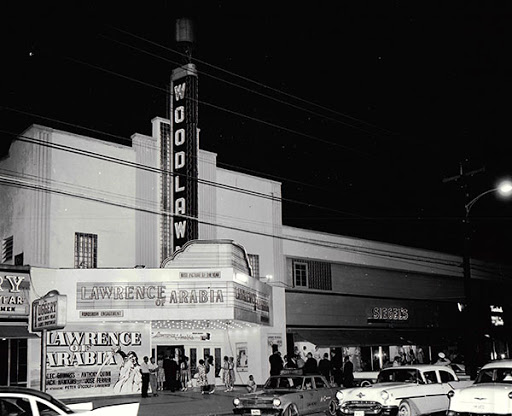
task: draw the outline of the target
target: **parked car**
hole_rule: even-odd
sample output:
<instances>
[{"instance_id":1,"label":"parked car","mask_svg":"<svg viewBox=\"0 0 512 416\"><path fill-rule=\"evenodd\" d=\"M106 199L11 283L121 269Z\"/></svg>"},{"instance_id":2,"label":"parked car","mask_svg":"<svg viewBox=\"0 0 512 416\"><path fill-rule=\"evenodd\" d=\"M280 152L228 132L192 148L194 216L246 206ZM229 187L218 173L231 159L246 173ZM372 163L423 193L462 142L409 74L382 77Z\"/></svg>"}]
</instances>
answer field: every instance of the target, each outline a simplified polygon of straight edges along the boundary
<instances>
[{"instance_id":1,"label":"parked car","mask_svg":"<svg viewBox=\"0 0 512 416\"><path fill-rule=\"evenodd\" d=\"M48 394L34 389L19 387L0 387L0 415L17 416L53 416L60 415L79 414L85 416L137 416L139 407L139 403L134 403L106 406L92 409L92 403L80 403L67 405Z\"/></svg>"},{"instance_id":2,"label":"parked car","mask_svg":"<svg viewBox=\"0 0 512 416\"><path fill-rule=\"evenodd\" d=\"M357 371L353 373L354 377L354 385L357 386L363 386L361 387L369 386L376 383L378 377L379 371Z\"/></svg>"},{"instance_id":3,"label":"parked car","mask_svg":"<svg viewBox=\"0 0 512 416\"><path fill-rule=\"evenodd\" d=\"M415 416L447 411L449 405L448 392L459 386L462 387L468 385L468 381L460 381L451 367L431 365L410 365L408 366L389 367L380 371L376 383L370 386L342 389L337 392L338 408L338 416L366 416L370 415L403 416Z\"/></svg>"},{"instance_id":4,"label":"parked car","mask_svg":"<svg viewBox=\"0 0 512 416\"><path fill-rule=\"evenodd\" d=\"M449 392L450 402L447 415L451 416L468 415L508 415L512 414L512 360L499 360L484 365L480 370L473 384L465 388L456 389Z\"/></svg>"},{"instance_id":5,"label":"parked car","mask_svg":"<svg viewBox=\"0 0 512 416\"><path fill-rule=\"evenodd\" d=\"M336 388L332 387L323 375L304 375L291 371L289 373L270 377L266 382L261 390L236 397L233 401L234 408L233 413L240 415L249 415L253 416L268 415L294 416L314 413L325 412L332 416L336 416Z\"/></svg>"}]
</instances>

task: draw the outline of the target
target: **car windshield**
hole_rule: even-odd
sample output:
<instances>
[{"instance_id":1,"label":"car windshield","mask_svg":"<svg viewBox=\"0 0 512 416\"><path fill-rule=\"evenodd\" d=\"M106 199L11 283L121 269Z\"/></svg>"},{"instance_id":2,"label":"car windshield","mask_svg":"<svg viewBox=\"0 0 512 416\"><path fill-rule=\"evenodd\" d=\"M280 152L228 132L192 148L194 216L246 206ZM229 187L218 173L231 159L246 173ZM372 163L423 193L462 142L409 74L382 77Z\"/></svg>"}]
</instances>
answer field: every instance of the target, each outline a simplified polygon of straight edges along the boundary
<instances>
[{"instance_id":1,"label":"car windshield","mask_svg":"<svg viewBox=\"0 0 512 416\"><path fill-rule=\"evenodd\" d=\"M265 384L263 389L285 389L283 390L292 389L302 389L303 377L283 376L275 376L269 378Z\"/></svg>"},{"instance_id":2,"label":"car windshield","mask_svg":"<svg viewBox=\"0 0 512 416\"><path fill-rule=\"evenodd\" d=\"M394 368L390 368L381 371L378 376L377 382L381 383L384 382L409 382L413 383L417 382L421 380L418 369L408 369Z\"/></svg>"},{"instance_id":3,"label":"car windshield","mask_svg":"<svg viewBox=\"0 0 512 416\"><path fill-rule=\"evenodd\" d=\"M512 384L512 368L490 368L488 369L482 369L479 373L475 381L475 384L490 383L503 383Z\"/></svg>"}]
</instances>

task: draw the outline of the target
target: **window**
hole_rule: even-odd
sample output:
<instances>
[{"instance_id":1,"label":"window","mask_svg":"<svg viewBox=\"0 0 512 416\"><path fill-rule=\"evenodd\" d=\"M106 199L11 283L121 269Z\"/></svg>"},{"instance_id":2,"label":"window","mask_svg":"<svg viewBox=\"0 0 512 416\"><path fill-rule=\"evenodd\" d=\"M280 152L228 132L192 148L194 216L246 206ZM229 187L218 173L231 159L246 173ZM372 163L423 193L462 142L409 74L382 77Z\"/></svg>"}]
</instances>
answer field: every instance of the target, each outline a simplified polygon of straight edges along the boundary
<instances>
[{"instance_id":1,"label":"window","mask_svg":"<svg viewBox=\"0 0 512 416\"><path fill-rule=\"evenodd\" d=\"M454 376L450 373L446 371L441 370L439 371L441 380L442 383L446 383L451 381L455 381L455 380Z\"/></svg>"},{"instance_id":2,"label":"window","mask_svg":"<svg viewBox=\"0 0 512 416\"><path fill-rule=\"evenodd\" d=\"M296 288L297 287L307 287L308 270L307 263L299 262L294 261L293 268L294 280Z\"/></svg>"},{"instance_id":3,"label":"window","mask_svg":"<svg viewBox=\"0 0 512 416\"><path fill-rule=\"evenodd\" d=\"M259 255L253 254L248 254L249 262L251 266L252 270L252 277L257 278L259 279L260 275L259 266Z\"/></svg>"},{"instance_id":4,"label":"window","mask_svg":"<svg viewBox=\"0 0 512 416\"><path fill-rule=\"evenodd\" d=\"M321 377L316 377L314 378L315 382L315 385L317 389L319 388L323 388L327 387L324 381Z\"/></svg>"},{"instance_id":5,"label":"window","mask_svg":"<svg viewBox=\"0 0 512 416\"><path fill-rule=\"evenodd\" d=\"M23 265L24 263L24 254L22 253L18 254L14 257L14 264L17 265Z\"/></svg>"},{"instance_id":6,"label":"window","mask_svg":"<svg viewBox=\"0 0 512 416\"><path fill-rule=\"evenodd\" d=\"M13 236L12 236L5 238L2 243L2 262L7 262L12 260L13 258Z\"/></svg>"},{"instance_id":7,"label":"window","mask_svg":"<svg viewBox=\"0 0 512 416\"><path fill-rule=\"evenodd\" d=\"M310 289L325 290L332 290L331 269L331 264L323 262L310 260L292 260L294 285L297 287L306 287Z\"/></svg>"},{"instance_id":8,"label":"window","mask_svg":"<svg viewBox=\"0 0 512 416\"><path fill-rule=\"evenodd\" d=\"M424 376L427 384L433 384L437 383L436 371L428 371L424 373Z\"/></svg>"},{"instance_id":9,"label":"window","mask_svg":"<svg viewBox=\"0 0 512 416\"><path fill-rule=\"evenodd\" d=\"M97 268L97 234L75 233L75 243L74 258L75 256L74 267L77 268Z\"/></svg>"}]
</instances>

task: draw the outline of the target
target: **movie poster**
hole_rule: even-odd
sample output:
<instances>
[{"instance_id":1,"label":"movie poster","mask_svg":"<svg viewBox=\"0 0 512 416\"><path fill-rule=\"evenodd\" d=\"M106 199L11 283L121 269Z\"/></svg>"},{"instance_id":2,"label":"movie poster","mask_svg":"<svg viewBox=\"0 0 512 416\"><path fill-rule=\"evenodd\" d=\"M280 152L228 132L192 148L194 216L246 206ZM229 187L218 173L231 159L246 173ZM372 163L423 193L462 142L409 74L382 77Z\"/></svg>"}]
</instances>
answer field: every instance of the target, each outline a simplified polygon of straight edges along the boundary
<instances>
[{"instance_id":1,"label":"movie poster","mask_svg":"<svg viewBox=\"0 0 512 416\"><path fill-rule=\"evenodd\" d=\"M248 343L245 342L241 343L236 343L236 363L237 371L240 372L247 372L248 370L248 355L247 344Z\"/></svg>"},{"instance_id":2,"label":"movie poster","mask_svg":"<svg viewBox=\"0 0 512 416\"><path fill-rule=\"evenodd\" d=\"M48 331L47 336L47 362L46 391L58 398L127 394L141 393L141 382L140 365L145 355L150 356L150 326L138 324L124 324L92 325L68 324L64 330ZM80 394L77 390L84 391Z\"/></svg>"}]
</instances>

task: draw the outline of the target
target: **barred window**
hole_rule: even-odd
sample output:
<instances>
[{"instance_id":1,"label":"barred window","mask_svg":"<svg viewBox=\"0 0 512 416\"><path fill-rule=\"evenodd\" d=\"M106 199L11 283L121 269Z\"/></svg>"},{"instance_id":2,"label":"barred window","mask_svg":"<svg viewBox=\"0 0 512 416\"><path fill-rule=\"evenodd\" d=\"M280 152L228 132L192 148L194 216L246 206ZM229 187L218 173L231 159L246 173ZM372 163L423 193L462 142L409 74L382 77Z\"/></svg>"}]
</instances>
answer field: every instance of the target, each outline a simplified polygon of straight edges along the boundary
<instances>
[{"instance_id":1,"label":"barred window","mask_svg":"<svg viewBox=\"0 0 512 416\"><path fill-rule=\"evenodd\" d=\"M2 245L2 262L7 262L12 260L13 258L13 236L11 236L4 239L3 238Z\"/></svg>"},{"instance_id":2,"label":"barred window","mask_svg":"<svg viewBox=\"0 0 512 416\"><path fill-rule=\"evenodd\" d=\"M74 266L76 268L97 268L97 234L75 233L75 242L74 259L75 257Z\"/></svg>"},{"instance_id":3,"label":"barred window","mask_svg":"<svg viewBox=\"0 0 512 416\"><path fill-rule=\"evenodd\" d=\"M306 287L311 289L326 290L332 290L331 270L331 266L329 263L307 260L293 260L293 278L295 287Z\"/></svg>"},{"instance_id":4,"label":"barred window","mask_svg":"<svg viewBox=\"0 0 512 416\"><path fill-rule=\"evenodd\" d=\"M303 262L294 261L293 268L294 272L294 276L295 286L300 287L306 287L308 286L307 282L308 278L308 267L307 263Z\"/></svg>"},{"instance_id":5,"label":"barred window","mask_svg":"<svg viewBox=\"0 0 512 416\"><path fill-rule=\"evenodd\" d=\"M259 259L259 255L253 254L248 254L249 261L252 269L252 276L258 279L260 278Z\"/></svg>"}]
</instances>

